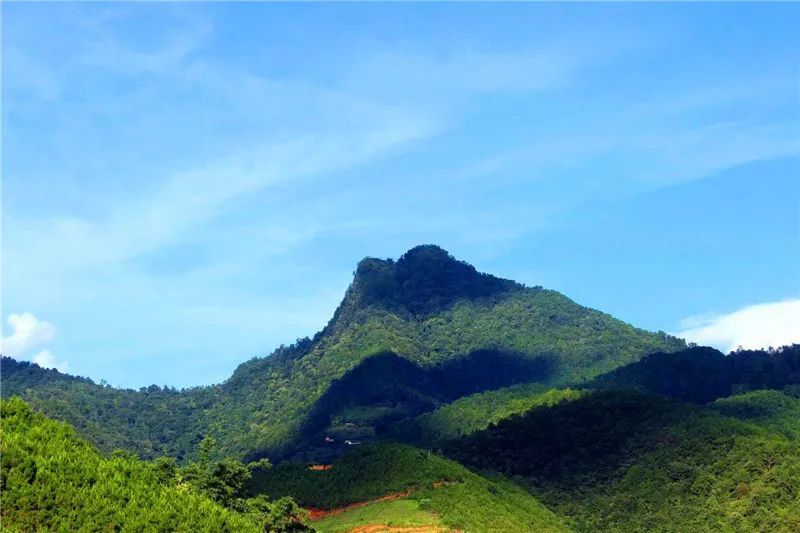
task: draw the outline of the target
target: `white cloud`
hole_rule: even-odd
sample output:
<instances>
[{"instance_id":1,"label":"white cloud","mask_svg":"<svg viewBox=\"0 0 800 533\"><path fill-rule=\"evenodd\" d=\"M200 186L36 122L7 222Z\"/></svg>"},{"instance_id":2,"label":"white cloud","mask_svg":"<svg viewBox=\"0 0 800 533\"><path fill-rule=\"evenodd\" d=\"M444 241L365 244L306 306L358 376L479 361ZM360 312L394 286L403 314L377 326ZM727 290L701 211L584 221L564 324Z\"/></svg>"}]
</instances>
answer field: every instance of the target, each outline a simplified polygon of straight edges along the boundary
<instances>
[{"instance_id":1,"label":"white cloud","mask_svg":"<svg viewBox=\"0 0 800 533\"><path fill-rule=\"evenodd\" d=\"M31 348L49 343L53 339L55 331L54 327L48 322L37 319L32 313L27 312L20 314L10 314L7 320L7 322L11 329L11 335L2 337L2 353L7 356L14 357L18 357L28 352Z\"/></svg>"},{"instance_id":2,"label":"white cloud","mask_svg":"<svg viewBox=\"0 0 800 533\"><path fill-rule=\"evenodd\" d=\"M12 334L2 337L2 347L1 351L3 355L18 358L27 358L26 356L33 348L48 344L54 339L55 329L51 323L39 319L29 312L18 314L10 314L7 320ZM57 361L50 349L44 349L30 357L31 361L44 368L53 368L65 373L69 370L67 361Z\"/></svg>"},{"instance_id":3,"label":"white cloud","mask_svg":"<svg viewBox=\"0 0 800 533\"><path fill-rule=\"evenodd\" d=\"M800 298L774 302L751 305L730 313L690 317L682 321L681 330L676 335L701 345L710 345L726 352L734 350L739 346L751 349L781 346L800 342Z\"/></svg>"},{"instance_id":4,"label":"white cloud","mask_svg":"<svg viewBox=\"0 0 800 533\"><path fill-rule=\"evenodd\" d=\"M50 350L43 350L32 357L31 361L43 368L48 368L55 369L63 373L67 373L69 368L67 361L57 361L56 359Z\"/></svg>"}]
</instances>

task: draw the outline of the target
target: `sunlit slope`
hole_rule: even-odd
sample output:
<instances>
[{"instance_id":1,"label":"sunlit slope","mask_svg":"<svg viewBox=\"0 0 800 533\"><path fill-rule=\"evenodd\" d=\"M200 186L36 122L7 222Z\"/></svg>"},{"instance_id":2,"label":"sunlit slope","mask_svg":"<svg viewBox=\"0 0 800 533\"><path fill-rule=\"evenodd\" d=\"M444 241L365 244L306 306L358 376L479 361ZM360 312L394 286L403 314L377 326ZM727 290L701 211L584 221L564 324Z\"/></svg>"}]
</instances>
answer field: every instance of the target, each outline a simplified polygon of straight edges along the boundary
<instances>
[{"instance_id":1,"label":"sunlit slope","mask_svg":"<svg viewBox=\"0 0 800 533\"><path fill-rule=\"evenodd\" d=\"M393 520L410 522L424 520L425 512L437 518L436 524L448 528L470 531L566 531L563 522L524 490L503 479L488 479L471 472L462 466L435 454L405 445L390 443L359 446L334 462L329 470L309 470L308 465L286 463L254 477L251 489L253 493L262 493L271 497L276 494L288 494L306 507L331 510L357 503L380 500L370 505L379 506L377 510L367 505L342 514L339 519L330 516L323 524L334 529L355 516L371 521L384 509L391 511ZM387 501L403 500L410 503L388 506Z\"/></svg>"},{"instance_id":2,"label":"sunlit slope","mask_svg":"<svg viewBox=\"0 0 800 533\"><path fill-rule=\"evenodd\" d=\"M724 415L740 419L766 428L770 430L794 439L800 439L800 387L794 386L787 389L786 393L774 390L759 390L717 400L710 405L712 409Z\"/></svg>"},{"instance_id":3,"label":"sunlit slope","mask_svg":"<svg viewBox=\"0 0 800 533\"><path fill-rule=\"evenodd\" d=\"M0 402L2 453L0 475L0 500L3 530L24 532L39 531L260 531L259 524L247 517L228 510L201 495L160 483L156 469L151 465L126 456L105 458L76 434L67 424L50 420L35 412L17 397Z\"/></svg>"},{"instance_id":4,"label":"sunlit slope","mask_svg":"<svg viewBox=\"0 0 800 533\"><path fill-rule=\"evenodd\" d=\"M525 384L469 395L424 414L398 424L390 434L396 439L429 447L437 447L449 440L472 434L504 419L537 407L554 405L562 401L573 400L585 393L580 390L566 389L550 389L538 384Z\"/></svg>"},{"instance_id":5,"label":"sunlit slope","mask_svg":"<svg viewBox=\"0 0 800 533\"><path fill-rule=\"evenodd\" d=\"M313 527L321 533L344 533L354 531L379 531L383 528L389 530L412 531L416 533L441 533L452 530L442 524L441 519L435 514L424 509L418 500L402 498L376 502L354 507L333 513L313 522Z\"/></svg>"}]
</instances>

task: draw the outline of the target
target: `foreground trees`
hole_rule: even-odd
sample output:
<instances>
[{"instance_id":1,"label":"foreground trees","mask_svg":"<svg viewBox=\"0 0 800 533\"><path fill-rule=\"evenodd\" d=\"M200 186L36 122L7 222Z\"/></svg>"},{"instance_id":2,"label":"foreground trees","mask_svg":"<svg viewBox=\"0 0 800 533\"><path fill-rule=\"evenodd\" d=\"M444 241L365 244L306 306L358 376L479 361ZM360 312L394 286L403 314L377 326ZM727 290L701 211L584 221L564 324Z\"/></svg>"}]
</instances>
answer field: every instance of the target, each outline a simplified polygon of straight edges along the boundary
<instances>
[{"instance_id":1,"label":"foreground trees","mask_svg":"<svg viewBox=\"0 0 800 533\"><path fill-rule=\"evenodd\" d=\"M115 452L107 459L75 434L74 430L66 424L52 421L34 411L18 397L0 402L0 437L2 441L0 472L0 502L3 514L3 528L8 531L75 530L96 531L106 530L165 531L263 531L284 532L309 530L304 524L305 514L291 499L283 498L272 502L263 497L246 498L242 490L254 466L264 467L265 463L246 465L227 459L212 464L209 459L179 469L171 459L160 459L151 463L141 461L127 452ZM213 442L205 441L204 448L212 448Z\"/></svg>"}]
</instances>

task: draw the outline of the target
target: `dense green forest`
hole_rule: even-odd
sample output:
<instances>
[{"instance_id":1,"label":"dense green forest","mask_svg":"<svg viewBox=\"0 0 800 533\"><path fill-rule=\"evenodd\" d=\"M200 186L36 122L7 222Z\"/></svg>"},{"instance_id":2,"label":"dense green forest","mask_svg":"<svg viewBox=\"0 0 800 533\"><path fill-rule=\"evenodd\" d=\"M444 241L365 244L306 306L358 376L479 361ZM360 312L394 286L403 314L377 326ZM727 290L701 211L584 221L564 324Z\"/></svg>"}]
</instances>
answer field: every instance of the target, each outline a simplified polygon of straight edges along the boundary
<instances>
[{"instance_id":1,"label":"dense green forest","mask_svg":"<svg viewBox=\"0 0 800 533\"><path fill-rule=\"evenodd\" d=\"M765 350L738 350L726 356L717 350L707 347L693 347L685 350L667 353L653 353L636 362L614 370L593 380L588 386L596 388L629 388L659 394L694 403L706 403L722 397L758 389L782 389L788 386L800 384L800 344Z\"/></svg>"},{"instance_id":2,"label":"dense green forest","mask_svg":"<svg viewBox=\"0 0 800 533\"><path fill-rule=\"evenodd\" d=\"M748 421L767 428L772 431L783 434L790 438L800 438L800 389L793 387L787 387L783 392L772 390L758 390L730 397L719 399L710 404L711 408L724 415Z\"/></svg>"},{"instance_id":3,"label":"dense green forest","mask_svg":"<svg viewBox=\"0 0 800 533\"><path fill-rule=\"evenodd\" d=\"M3 383L5 394L16 394L51 417L72 423L80 434L106 452L121 447L148 459L167 454L183 460L194 459L199 441L206 434L216 437L221 455L249 458L265 455L276 458L292 455L297 445L342 414L330 412L330 420L319 422L330 386L375 354L392 353L432 373L465 370L465 377L451 382L471 384L470 379L492 370L495 379L485 386L495 388L528 380L555 385L588 379L657 351L675 351L684 347L684 342L664 334L639 330L606 314L580 306L557 292L527 287L480 272L435 246L418 246L396 260L365 259L359 263L353 281L330 323L312 339L301 339L293 346L281 347L268 357L254 359L242 364L224 384L179 391L153 386L135 391L113 389L3 358ZM414 405L407 414L430 410L453 399L451 393L445 398L431 397ZM466 386L457 394L469 394L480 391ZM506 365L498 369L495 361L502 358Z\"/></svg>"},{"instance_id":4,"label":"dense green forest","mask_svg":"<svg viewBox=\"0 0 800 533\"><path fill-rule=\"evenodd\" d=\"M395 439L435 448L444 441L485 429L489 424L541 405L551 405L566 399L574 399L592 390L624 390L631 389L665 396L692 403L703 404L738 393L757 390L759 394L768 394L768 389L793 391L800 388L800 344L769 350L742 350L726 355L709 347L694 347L675 352L653 354L587 382L581 381L562 389L553 389L538 383L519 384L464 396L434 410L395 424L390 434Z\"/></svg>"},{"instance_id":5,"label":"dense green forest","mask_svg":"<svg viewBox=\"0 0 800 533\"><path fill-rule=\"evenodd\" d=\"M0 402L2 453L0 459L0 501L3 529L9 531L119 531L303 531L305 513L287 497L270 501L262 497L246 497L244 487L253 467L263 468L265 464L247 465L231 460L212 462L207 455L212 441L204 441L205 455L201 453L201 461L179 469L173 459L164 458L151 463L143 462L128 453L119 451L106 458L78 436L68 424L48 420L17 397Z\"/></svg>"},{"instance_id":6,"label":"dense green forest","mask_svg":"<svg viewBox=\"0 0 800 533\"><path fill-rule=\"evenodd\" d=\"M498 476L488 479L475 474L457 463L427 451L395 443L386 442L357 448L340 457L329 470L314 471L301 464L285 464L256 474L251 484L251 491L256 494L265 494L271 497L288 493L302 505L325 509L329 509L379 498L384 495L402 493L404 499L413 501L417 508L433 512L445 527L467 531L566 531L562 521L524 490Z\"/></svg>"},{"instance_id":7,"label":"dense green forest","mask_svg":"<svg viewBox=\"0 0 800 533\"><path fill-rule=\"evenodd\" d=\"M205 422L195 414L212 407L217 387L202 387L178 392L173 389L154 386L137 390L123 390L96 384L89 380L74 378L49 369L43 369L30 363L3 357L0 365L4 395L19 395L32 406L53 418L70 422L81 435L106 453L120 448L131 451L142 457L150 459L165 455L183 460L194 456L200 441L207 431Z\"/></svg>"},{"instance_id":8,"label":"dense green forest","mask_svg":"<svg viewBox=\"0 0 800 533\"><path fill-rule=\"evenodd\" d=\"M432 447L436 447L449 440L464 436L486 428L489 424L498 422L513 415L525 412L535 407L555 404L562 401L579 398L583 391L570 389L549 389L537 384L526 384L470 395L443 406L430 413L426 413L412 419L401 422L393 429L392 434L396 439Z\"/></svg>"},{"instance_id":9,"label":"dense green forest","mask_svg":"<svg viewBox=\"0 0 800 533\"><path fill-rule=\"evenodd\" d=\"M452 442L447 454L476 469L503 473L525 486L553 511L573 519L572 526L581 531L613 530L718 531L796 531L800 525L800 450L794 431L799 414L797 401L778 392L752 393L704 408L630 391L598 391L552 406L540 407L489 426L486 430ZM741 420L719 414L744 414Z\"/></svg>"}]
</instances>

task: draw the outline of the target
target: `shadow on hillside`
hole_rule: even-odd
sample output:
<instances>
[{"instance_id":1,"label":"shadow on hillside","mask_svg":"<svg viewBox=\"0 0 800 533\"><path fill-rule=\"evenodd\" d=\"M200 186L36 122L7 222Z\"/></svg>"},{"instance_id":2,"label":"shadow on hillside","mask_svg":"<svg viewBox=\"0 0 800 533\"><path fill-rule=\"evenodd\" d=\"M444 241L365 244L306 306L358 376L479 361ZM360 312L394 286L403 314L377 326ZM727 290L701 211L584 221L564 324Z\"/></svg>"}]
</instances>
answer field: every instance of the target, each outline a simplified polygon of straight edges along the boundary
<instances>
[{"instance_id":1,"label":"shadow on hillside","mask_svg":"<svg viewBox=\"0 0 800 533\"><path fill-rule=\"evenodd\" d=\"M594 389L633 389L665 396L692 403L704 404L720 398L753 390L766 389L780 389L800 383L800 344L768 351L760 350L742 350L726 355L711 347L695 347L676 352L650 354L635 362L618 368L593 380L585 386Z\"/></svg>"},{"instance_id":2,"label":"shadow on hillside","mask_svg":"<svg viewBox=\"0 0 800 533\"><path fill-rule=\"evenodd\" d=\"M696 408L661 397L624 390L592 392L578 399L549 406L536 407L523 414L510 417L466 437L452 440L444 445L445 455L464 464L480 470L493 470L508 476L521 476L534 486L569 489L606 483L619 474L621 467L637 460L642 455L658 446L678 448L682 442L681 430L669 431L671 425L690 419Z\"/></svg>"},{"instance_id":3,"label":"shadow on hillside","mask_svg":"<svg viewBox=\"0 0 800 533\"><path fill-rule=\"evenodd\" d=\"M398 421L430 411L443 404L473 393L496 389L516 384L543 381L553 374L555 359L548 357L533 358L521 354L496 350L477 350L467 355L433 367L423 367L394 353L384 352L366 358L331 385L315 404L294 441L277 454L273 450L270 455L271 459L323 459L342 452L345 440L360 442L383 434ZM325 436L333 438L333 442L324 441ZM297 454L299 450L311 453ZM262 454L253 454L252 458L258 457Z\"/></svg>"}]
</instances>

